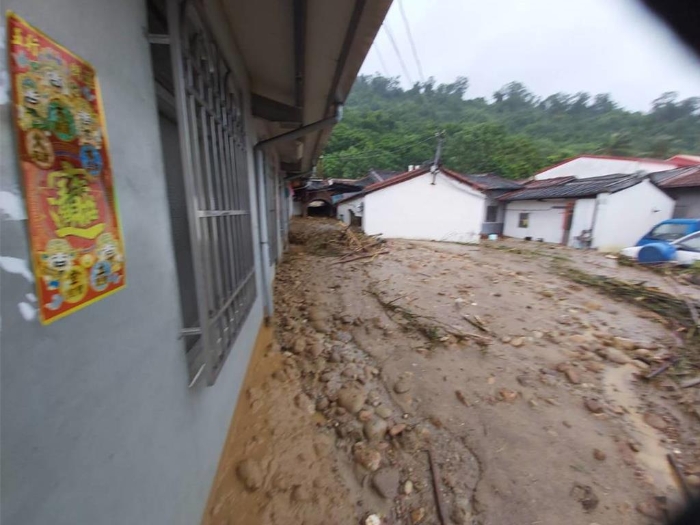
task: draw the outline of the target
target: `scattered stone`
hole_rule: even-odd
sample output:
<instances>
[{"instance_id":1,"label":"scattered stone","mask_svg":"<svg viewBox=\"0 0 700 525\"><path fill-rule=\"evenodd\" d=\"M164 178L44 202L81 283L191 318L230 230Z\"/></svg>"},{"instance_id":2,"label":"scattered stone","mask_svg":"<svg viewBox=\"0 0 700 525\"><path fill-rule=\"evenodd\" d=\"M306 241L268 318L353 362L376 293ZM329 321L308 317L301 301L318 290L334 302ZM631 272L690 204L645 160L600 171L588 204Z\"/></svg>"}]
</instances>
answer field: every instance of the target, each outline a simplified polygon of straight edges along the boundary
<instances>
[{"instance_id":1,"label":"scattered stone","mask_svg":"<svg viewBox=\"0 0 700 525\"><path fill-rule=\"evenodd\" d=\"M522 337L516 337L510 341L510 343L513 347L518 348L523 346L526 340Z\"/></svg>"},{"instance_id":2,"label":"scattered stone","mask_svg":"<svg viewBox=\"0 0 700 525\"><path fill-rule=\"evenodd\" d=\"M375 472L372 478L372 484L377 493L385 499L392 499L396 497L398 491L399 479L399 472L397 469L389 467L384 467Z\"/></svg>"},{"instance_id":3,"label":"scattered stone","mask_svg":"<svg viewBox=\"0 0 700 525\"><path fill-rule=\"evenodd\" d=\"M593 450L593 456L596 460L601 461L603 461L607 458L606 454L602 451L597 448Z\"/></svg>"},{"instance_id":4,"label":"scattered stone","mask_svg":"<svg viewBox=\"0 0 700 525\"><path fill-rule=\"evenodd\" d=\"M363 441L363 428L361 424L355 420L352 420L344 424L339 425L336 429L336 431L339 437L348 439L355 442Z\"/></svg>"},{"instance_id":5,"label":"scattered stone","mask_svg":"<svg viewBox=\"0 0 700 525\"><path fill-rule=\"evenodd\" d=\"M586 408L591 412L595 414L600 414L604 412L604 408L602 404L597 400L591 398L587 398L584 402Z\"/></svg>"},{"instance_id":6,"label":"scattered stone","mask_svg":"<svg viewBox=\"0 0 700 525\"><path fill-rule=\"evenodd\" d=\"M353 387L343 387L338 392L338 404L350 412L354 414L361 410L366 400L366 392L361 389Z\"/></svg>"},{"instance_id":7,"label":"scattered stone","mask_svg":"<svg viewBox=\"0 0 700 525\"><path fill-rule=\"evenodd\" d=\"M619 337L613 337L612 343L614 347L620 350L627 351L634 351L636 347L636 343L632 340L627 338Z\"/></svg>"},{"instance_id":8,"label":"scattered stone","mask_svg":"<svg viewBox=\"0 0 700 525\"><path fill-rule=\"evenodd\" d=\"M421 523L425 517L426 513L425 508L421 507L411 511L411 520L413 525L415 525Z\"/></svg>"},{"instance_id":9,"label":"scattered stone","mask_svg":"<svg viewBox=\"0 0 700 525\"><path fill-rule=\"evenodd\" d=\"M364 423L364 433L367 439L372 442L382 440L386 434L388 429L388 425L386 421L380 418L374 418Z\"/></svg>"},{"instance_id":10,"label":"scattered stone","mask_svg":"<svg viewBox=\"0 0 700 525\"><path fill-rule=\"evenodd\" d=\"M346 343L350 342L352 340L352 336L349 332L345 331L338 331L335 335L336 339L341 342Z\"/></svg>"},{"instance_id":11,"label":"scattered stone","mask_svg":"<svg viewBox=\"0 0 700 525\"><path fill-rule=\"evenodd\" d=\"M637 368L643 371L648 371L651 367L646 363L638 359L633 359L632 362Z\"/></svg>"},{"instance_id":12,"label":"scattered stone","mask_svg":"<svg viewBox=\"0 0 700 525\"><path fill-rule=\"evenodd\" d=\"M691 474L687 476L686 477L686 481L690 486L695 487L700 487L700 475L695 474Z\"/></svg>"},{"instance_id":13,"label":"scattered stone","mask_svg":"<svg viewBox=\"0 0 700 525\"><path fill-rule=\"evenodd\" d=\"M303 354L306 348L306 341L304 338L300 337L296 339L292 348L292 352L295 354L299 355Z\"/></svg>"},{"instance_id":14,"label":"scattered stone","mask_svg":"<svg viewBox=\"0 0 700 525\"><path fill-rule=\"evenodd\" d=\"M585 335L581 334L576 334L569 336L569 339L572 343L577 344L583 344L588 342L590 340Z\"/></svg>"},{"instance_id":15,"label":"scattered stone","mask_svg":"<svg viewBox=\"0 0 700 525\"><path fill-rule=\"evenodd\" d=\"M252 459L246 459L239 464L236 470L238 478L243 484L247 490L251 492L256 491L262 487L263 483L263 474L262 469L259 463Z\"/></svg>"},{"instance_id":16,"label":"scattered stone","mask_svg":"<svg viewBox=\"0 0 700 525\"><path fill-rule=\"evenodd\" d=\"M378 470L382 458L380 453L372 448L358 447L354 453L354 458L357 463L367 470L371 472Z\"/></svg>"},{"instance_id":17,"label":"scattered stone","mask_svg":"<svg viewBox=\"0 0 700 525\"><path fill-rule=\"evenodd\" d=\"M296 406L304 412L311 415L315 412L316 408L314 403L307 395L303 393L298 393L294 400Z\"/></svg>"},{"instance_id":18,"label":"scattered stone","mask_svg":"<svg viewBox=\"0 0 700 525\"><path fill-rule=\"evenodd\" d=\"M373 418L373 411L368 409L364 410L361 410L358 415L358 419L363 422L366 422Z\"/></svg>"},{"instance_id":19,"label":"scattered stone","mask_svg":"<svg viewBox=\"0 0 700 525\"><path fill-rule=\"evenodd\" d=\"M383 405L379 405L375 410L375 413L380 417L384 419L391 417L392 413L391 409Z\"/></svg>"},{"instance_id":20,"label":"scattered stone","mask_svg":"<svg viewBox=\"0 0 700 525\"><path fill-rule=\"evenodd\" d=\"M589 361L585 363L584 362L584 367L591 372L598 373L603 372L601 371L605 370L605 365L599 362L593 361Z\"/></svg>"},{"instance_id":21,"label":"scattered stone","mask_svg":"<svg viewBox=\"0 0 700 525\"><path fill-rule=\"evenodd\" d=\"M316 404L316 408L318 411L322 411L327 409L330 403L328 398L324 396L319 399Z\"/></svg>"},{"instance_id":22,"label":"scattered stone","mask_svg":"<svg viewBox=\"0 0 700 525\"><path fill-rule=\"evenodd\" d=\"M411 480L407 480L404 484L403 489L404 494L408 495L412 493L414 488L413 482Z\"/></svg>"},{"instance_id":23,"label":"scattered stone","mask_svg":"<svg viewBox=\"0 0 700 525\"><path fill-rule=\"evenodd\" d=\"M610 361L617 364L624 364L629 363L631 359L628 356L617 349L612 347L609 347L598 350L598 354Z\"/></svg>"},{"instance_id":24,"label":"scattered stone","mask_svg":"<svg viewBox=\"0 0 700 525\"><path fill-rule=\"evenodd\" d=\"M587 485L576 483L571 490L571 494L582 506L585 511L589 512L595 509L599 503L599 499L591 487Z\"/></svg>"},{"instance_id":25,"label":"scattered stone","mask_svg":"<svg viewBox=\"0 0 700 525\"><path fill-rule=\"evenodd\" d=\"M306 351L308 356L314 359L318 358L322 353L324 349L322 342L317 340L312 343L311 345L307 345Z\"/></svg>"},{"instance_id":26,"label":"scattered stone","mask_svg":"<svg viewBox=\"0 0 700 525\"><path fill-rule=\"evenodd\" d=\"M669 426L663 418L656 414L650 413L646 413L644 416L644 420L647 424L656 429L662 431L664 430Z\"/></svg>"},{"instance_id":27,"label":"scattered stone","mask_svg":"<svg viewBox=\"0 0 700 525\"><path fill-rule=\"evenodd\" d=\"M404 424L397 424L389 429L389 432L390 436L394 437L401 433L405 430L407 426Z\"/></svg>"},{"instance_id":28,"label":"scattered stone","mask_svg":"<svg viewBox=\"0 0 700 525\"><path fill-rule=\"evenodd\" d=\"M509 389L505 388L501 388L499 391L499 395L501 399L502 400L508 402L513 402L518 397L518 393Z\"/></svg>"},{"instance_id":29,"label":"scattered stone","mask_svg":"<svg viewBox=\"0 0 700 525\"><path fill-rule=\"evenodd\" d=\"M636 358L649 359L653 357L653 353L651 350L644 348L639 348L634 351L634 355Z\"/></svg>"},{"instance_id":30,"label":"scattered stone","mask_svg":"<svg viewBox=\"0 0 700 525\"><path fill-rule=\"evenodd\" d=\"M635 441L628 441L628 445L630 449L634 452L639 452L641 449L641 444Z\"/></svg>"},{"instance_id":31,"label":"scattered stone","mask_svg":"<svg viewBox=\"0 0 700 525\"><path fill-rule=\"evenodd\" d=\"M516 379L519 384L524 387L533 387L532 382L528 376L524 375L517 375Z\"/></svg>"},{"instance_id":32,"label":"scattered stone","mask_svg":"<svg viewBox=\"0 0 700 525\"><path fill-rule=\"evenodd\" d=\"M511 342L512 340L512 338L511 337L506 335L501 338L501 342L505 343L506 344Z\"/></svg>"},{"instance_id":33,"label":"scattered stone","mask_svg":"<svg viewBox=\"0 0 700 525\"><path fill-rule=\"evenodd\" d=\"M660 520L664 518L664 513L660 507L653 499L649 499L636 505L636 510L644 516L654 519Z\"/></svg>"},{"instance_id":34,"label":"scattered stone","mask_svg":"<svg viewBox=\"0 0 700 525\"><path fill-rule=\"evenodd\" d=\"M573 368L568 368L565 372L565 374L570 383L575 384L580 384L581 380L580 376L577 371Z\"/></svg>"},{"instance_id":35,"label":"scattered stone","mask_svg":"<svg viewBox=\"0 0 700 525\"><path fill-rule=\"evenodd\" d=\"M370 514L366 519L364 523L364 525L381 525L381 519L378 515L374 514Z\"/></svg>"},{"instance_id":36,"label":"scattered stone","mask_svg":"<svg viewBox=\"0 0 700 525\"><path fill-rule=\"evenodd\" d=\"M467 498L458 498L450 514L451 521L457 525L466 525L471 522L472 513L471 510L471 501Z\"/></svg>"},{"instance_id":37,"label":"scattered stone","mask_svg":"<svg viewBox=\"0 0 700 525\"><path fill-rule=\"evenodd\" d=\"M534 331L533 330L532 335L535 339L541 339L544 337L544 333L541 331Z\"/></svg>"},{"instance_id":38,"label":"scattered stone","mask_svg":"<svg viewBox=\"0 0 700 525\"><path fill-rule=\"evenodd\" d=\"M394 390L397 394L401 394L409 392L411 388L411 382L406 378L402 378L397 381L394 385Z\"/></svg>"}]
</instances>

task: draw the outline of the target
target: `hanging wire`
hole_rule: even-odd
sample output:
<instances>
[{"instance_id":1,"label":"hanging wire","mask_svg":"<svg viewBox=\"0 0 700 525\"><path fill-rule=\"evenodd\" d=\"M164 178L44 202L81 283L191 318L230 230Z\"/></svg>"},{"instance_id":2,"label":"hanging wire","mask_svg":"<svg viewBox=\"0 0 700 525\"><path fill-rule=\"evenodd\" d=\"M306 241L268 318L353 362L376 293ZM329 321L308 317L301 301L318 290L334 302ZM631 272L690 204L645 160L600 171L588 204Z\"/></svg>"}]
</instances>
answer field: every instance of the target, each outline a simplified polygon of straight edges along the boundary
<instances>
[{"instance_id":1,"label":"hanging wire","mask_svg":"<svg viewBox=\"0 0 700 525\"><path fill-rule=\"evenodd\" d=\"M402 0L399 0L398 4L402 18L409 40L413 56L416 63L420 78L421 82L425 83L425 80L421 63L419 59L417 51L410 27L405 13L403 5Z\"/></svg>"},{"instance_id":2,"label":"hanging wire","mask_svg":"<svg viewBox=\"0 0 700 525\"><path fill-rule=\"evenodd\" d=\"M396 53L403 71L409 81L411 85L413 85L413 81L409 73L407 68L393 35L388 23L388 20L385 19L384 23L382 25L386 32Z\"/></svg>"},{"instance_id":3,"label":"hanging wire","mask_svg":"<svg viewBox=\"0 0 700 525\"><path fill-rule=\"evenodd\" d=\"M386 77L390 77L386 63L385 63L381 52L379 48L378 41L378 39L374 41L373 47L378 57L383 70Z\"/></svg>"}]
</instances>

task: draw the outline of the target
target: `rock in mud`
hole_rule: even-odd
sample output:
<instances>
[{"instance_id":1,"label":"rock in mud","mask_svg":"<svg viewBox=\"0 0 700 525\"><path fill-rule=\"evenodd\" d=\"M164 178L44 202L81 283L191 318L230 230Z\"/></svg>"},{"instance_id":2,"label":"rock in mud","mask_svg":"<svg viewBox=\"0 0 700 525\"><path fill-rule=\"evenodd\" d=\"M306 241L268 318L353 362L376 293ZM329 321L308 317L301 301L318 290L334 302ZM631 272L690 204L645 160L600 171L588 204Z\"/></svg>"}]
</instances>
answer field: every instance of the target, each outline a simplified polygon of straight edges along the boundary
<instances>
[{"instance_id":1,"label":"rock in mud","mask_svg":"<svg viewBox=\"0 0 700 525\"><path fill-rule=\"evenodd\" d=\"M586 408L591 412L595 414L600 414L604 412L604 408L602 404L597 399L587 398L584 402Z\"/></svg>"},{"instance_id":2,"label":"rock in mud","mask_svg":"<svg viewBox=\"0 0 700 525\"><path fill-rule=\"evenodd\" d=\"M573 368L570 368L566 369L565 374L569 382L573 384L579 384L581 383L581 379L579 373Z\"/></svg>"},{"instance_id":3,"label":"rock in mud","mask_svg":"<svg viewBox=\"0 0 700 525\"><path fill-rule=\"evenodd\" d=\"M644 416L644 420L647 424L656 429L662 431L664 430L669 426L663 418L656 414L650 413L646 413Z\"/></svg>"},{"instance_id":4,"label":"rock in mud","mask_svg":"<svg viewBox=\"0 0 700 525\"><path fill-rule=\"evenodd\" d=\"M407 495L411 494L413 491L414 486L412 481L411 480L407 480L404 484L403 489L403 493Z\"/></svg>"},{"instance_id":5,"label":"rock in mud","mask_svg":"<svg viewBox=\"0 0 700 525\"><path fill-rule=\"evenodd\" d=\"M336 429L336 431L339 437L348 439L355 442L363 441L363 428L361 424L355 420L352 420L344 424L339 425Z\"/></svg>"},{"instance_id":6,"label":"rock in mud","mask_svg":"<svg viewBox=\"0 0 700 525\"><path fill-rule=\"evenodd\" d=\"M598 350L598 354L610 361L617 364L624 364L629 363L631 359L625 354L621 351L615 348L609 347Z\"/></svg>"},{"instance_id":7,"label":"rock in mud","mask_svg":"<svg viewBox=\"0 0 700 525\"><path fill-rule=\"evenodd\" d=\"M314 402L304 393L299 393L294 399L295 405L304 412L310 415L314 413L316 409Z\"/></svg>"},{"instance_id":8,"label":"rock in mud","mask_svg":"<svg viewBox=\"0 0 700 525\"><path fill-rule=\"evenodd\" d=\"M349 412L355 414L361 410L366 400L366 392L360 388L350 387L342 387L338 393L338 404Z\"/></svg>"},{"instance_id":9,"label":"rock in mud","mask_svg":"<svg viewBox=\"0 0 700 525\"><path fill-rule=\"evenodd\" d=\"M510 341L510 343L513 347L518 348L523 346L525 342L525 341L524 337L516 337Z\"/></svg>"},{"instance_id":10,"label":"rock in mud","mask_svg":"<svg viewBox=\"0 0 700 525\"><path fill-rule=\"evenodd\" d=\"M256 491L262 487L263 483L263 472L259 463L252 459L247 459L238 464L236 471L238 477L247 490L251 492Z\"/></svg>"},{"instance_id":11,"label":"rock in mud","mask_svg":"<svg viewBox=\"0 0 700 525\"><path fill-rule=\"evenodd\" d=\"M392 413L391 409L383 405L379 405L375 410L375 413L380 417L384 419L391 417Z\"/></svg>"},{"instance_id":12,"label":"rock in mud","mask_svg":"<svg viewBox=\"0 0 700 525\"><path fill-rule=\"evenodd\" d=\"M636 342L630 339L621 337L613 337L613 345L616 349L624 351L634 351L637 345Z\"/></svg>"},{"instance_id":13,"label":"rock in mud","mask_svg":"<svg viewBox=\"0 0 700 525\"><path fill-rule=\"evenodd\" d=\"M318 400L316 404L316 408L318 411L322 411L327 409L330 403L328 398L324 396Z\"/></svg>"},{"instance_id":14,"label":"rock in mud","mask_svg":"<svg viewBox=\"0 0 700 525\"><path fill-rule=\"evenodd\" d=\"M411 511L411 521L413 525L416 525L423 522L424 519L426 514L425 508L421 507Z\"/></svg>"},{"instance_id":15,"label":"rock in mud","mask_svg":"<svg viewBox=\"0 0 700 525\"><path fill-rule=\"evenodd\" d=\"M315 340L307 345L306 351L308 356L314 359L318 358L322 353L324 349L322 341Z\"/></svg>"},{"instance_id":16,"label":"rock in mud","mask_svg":"<svg viewBox=\"0 0 700 525\"><path fill-rule=\"evenodd\" d=\"M595 509L599 503L599 499L593 490L591 486L576 483L572 489L571 494L582 506L585 511L589 512Z\"/></svg>"},{"instance_id":17,"label":"rock in mud","mask_svg":"<svg viewBox=\"0 0 700 525\"><path fill-rule=\"evenodd\" d=\"M394 437L400 434L407 428L406 424L397 424L389 429L389 432L390 436Z\"/></svg>"},{"instance_id":18,"label":"rock in mud","mask_svg":"<svg viewBox=\"0 0 700 525\"><path fill-rule=\"evenodd\" d=\"M386 499L392 499L396 497L398 491L399 479L399 472L397 469L389 467L385 467L376 471L372 479L372 485L376 492L382 497Z\"/></svg>"},{"instance_id":19,"label":"rock in mud","mask_svg":"<svg viewBox=\"0 0 700 525\"><path fill-rule=\"evenodd\" d=\"M605 453L602 451L598 449L594 449L593 452L593 456L596 460L600 461L604 461L607 457Z\"/></svg>"},{"instance_id":20,"label":"rock in mud","mask_svg":"<svg viewBox=\"0 0 700 525\"><path fill-rule=\"evenodd\" d=\"M370 442L374 442L382 440L386 434L388 429L388 425L386 421L380 418L374 418L364 423L364 433L366 437Z\"/></svg>"},{"instance_id":21,"label":"rock in mud","mask_svg":"<svg viewBox=\"0 0 700 525\"><path fill-rule=\"evenodd\" d=\"M398 394L408 393L411 389L411 384L410 380L406 378L402 378L397 381L394 386L394 391Z\"/></svg>"},{"instance_id":22,"label":"rock in mud","mask_svg":"<svg viewBox=\"0 0 700 525\"><path fill-rule=\"evenodd\" d=\"M305 502L311 500L311 493L307 488L302 485L296 485L292 490L291 497L292 501L297 502Z\"/></svg>"},{"instance_id":23,"label":"rock in mud","mask_svg":"<svg viewBox=\"0 0 700 525\"><path fill-rule=\"evenodd\" d=\"M358 447L354 453L355 462L357 463L367 470L371 472L378 470L382 458L380 453L372 448Z\"/></svg>"},{"instance_id":24,"label":"rock in mud","mask_svg":"<svg viewBox=\"0 0 700 525\"><path fill-rule=\"evenodd\" d=\"M470 405L464 393L460 390L456 390L455 393L456 396L459 401L466 406L469 407Z\"/></svg>"},{"instance_id":25,"label":"rock in mud","mask_svg":"<svg viewBox=\"0 0 700 525\"><path fill-rule=\"evenodd\" d=\"M472 513L471 510L471 501L467 498L459 498L452 509L450 516L451 521L457 525L466 525L471 522Z\"/></svg>"},{"instance_id":26,"label":"rock in mud","mask_svg":"<svg viewBox=\"0 0 700 525\"><path fill-rule=\"evenodd\" d=\"M658 504L654 500L650 499L646 501L641 502L636 505L636 510L644 516L654 519L659 520L664 518L664 514L662 510Z\"/></svg>"},{"instance_id":27,"label":"rock in mud","mask_svg":"<svg viewBox=\"0 0 700 525\"><path fill-rule=\"evenodd\" d=\"M292 348L292 352L295 354L299 355L303 354L306 348L306 339L302 337L300 337L296 339Z\"/></svg>"}]
</instances>

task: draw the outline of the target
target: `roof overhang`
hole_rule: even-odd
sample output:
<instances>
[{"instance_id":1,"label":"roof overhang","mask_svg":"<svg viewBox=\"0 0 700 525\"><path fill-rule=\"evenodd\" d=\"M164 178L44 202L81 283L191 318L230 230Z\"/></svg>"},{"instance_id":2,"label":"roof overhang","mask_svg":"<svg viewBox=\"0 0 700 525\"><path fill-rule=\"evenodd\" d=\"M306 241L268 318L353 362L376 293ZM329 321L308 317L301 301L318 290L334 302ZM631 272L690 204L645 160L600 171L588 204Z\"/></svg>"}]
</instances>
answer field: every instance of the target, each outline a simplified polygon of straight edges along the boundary
<instances>
[{"instance_id":1,"label":"roof overhang","mask_svg":"<svg viewBox=\"0 0 700 525\"><path fill-rule=\"evenodd\" d=\"M237 47L249 76L253 116L265 123L266 136L272 137L333 116L337 106L344 103L360 68L391 4L391 0L290 0L283 2L276 0L220 0ZM332 125L276 145L283 169L289 172L306 172L314 165L331 132Z\"/></svg>"}]
</instances>

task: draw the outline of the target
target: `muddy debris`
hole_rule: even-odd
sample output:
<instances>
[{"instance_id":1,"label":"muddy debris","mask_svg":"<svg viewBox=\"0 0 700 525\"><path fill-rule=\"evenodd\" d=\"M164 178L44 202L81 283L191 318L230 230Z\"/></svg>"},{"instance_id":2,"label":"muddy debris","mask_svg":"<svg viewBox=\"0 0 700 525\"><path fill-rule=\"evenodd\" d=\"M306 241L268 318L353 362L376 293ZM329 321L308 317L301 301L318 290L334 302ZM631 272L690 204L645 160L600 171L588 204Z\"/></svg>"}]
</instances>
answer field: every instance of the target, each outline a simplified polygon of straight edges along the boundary
<instances>
[{"instance_id":1,"label":"muddy debris","mask_svg":"<svg viewBox=\"0 0 700 525\"><path fill-rule=\"evenodd\" d=\"M581 505L586 512L591 512L599 505L599 499L591 486L575 483L571 491L571 494Z\"/></svg>"},{"instance_id":2,"label":"muddy debris","mask_svg":"<svg viewBox=\"0 0 700 525\"><path fill-rule=\"evenodd\" d=\"M585 406L592 414L602 414L604 411L604 407L601 402L595 399L589 398L584 401Z\"/></svg>"},{"instance_id":3,"label":"muddy debris","mask_svg":"<svg viewBox=\"0 0 700 525\"><path fill-rule=\"evenodd\" d=\"M259 463L252 459L247 459L240 462L236 470L238 477L248 491L257 491L263 486L263 472Z\"/></svg>"},{"instance_id":4,"label":"muddy debris","mask_svg":"<svg viewBox=\"0 0 700 525\"><path fill-rule=\"evenodd\" d=\"M343 387L338 393L338 405L349 412L354 414L360 411L364 405L367 398L367 394L363 389L352 387Z\"/></svg>"},{"instance_id":5,"label":"muddy debris","mask_svg":"<svg viewBox=\"0 0 700 525\"><path fill-rule=\"evenodd\" d=\"M604 452L597 448L593 450L593 456L596 460L601 461L606 461L604 460L608 457L607 456Z\"/></svg>"},{"instance_id":6,"label":"muddy debris","mask_svg":"<svg viewBox=\"0 0 700 525\"><path fill-rule=\"evenodd\" d=\"M400 477L398 469L391 467L384 467L374 473L372 480L372 485L376 492L382 497L386 499L392 499L397 496Z\"/></svg>"},{"instance_id":7,"label":"muddy debris","mask_svg":"<svg viewBox=\"0 0 700 525\"><path fill-rule=\"evenodd\" d=\"M656 414L652 413L646 413L644 416L644 421L650 426L658 430L662 431L667 429L668 423L660 416Z\"/></svg>"}]
</instances>

